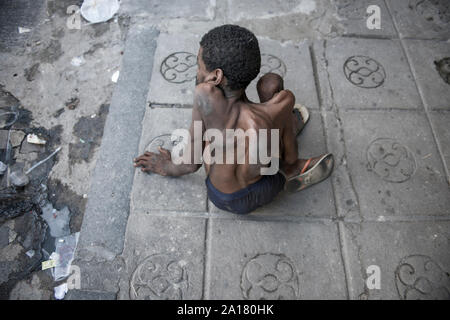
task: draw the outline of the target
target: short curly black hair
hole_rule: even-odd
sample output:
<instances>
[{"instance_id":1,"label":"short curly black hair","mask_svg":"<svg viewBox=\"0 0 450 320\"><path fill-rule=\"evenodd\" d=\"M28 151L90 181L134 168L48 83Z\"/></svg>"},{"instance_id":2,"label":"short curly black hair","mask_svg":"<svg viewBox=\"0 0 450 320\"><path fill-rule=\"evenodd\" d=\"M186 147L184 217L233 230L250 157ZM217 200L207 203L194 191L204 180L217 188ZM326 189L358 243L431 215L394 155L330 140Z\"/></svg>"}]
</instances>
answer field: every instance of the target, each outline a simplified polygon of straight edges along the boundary
<instances>
[{"instance_id":1,"label":"short curly black hair","mask_svg":"<svg viewBox=\"0 0 450 320\"><path fill-rule=\"evenodd\" d=\"M211 71L218 68L222 70L227 80L227 87L232 90L246 88L252 80L256 78L260 71L261 65L261 56L258 41L255 35L250 31L240 26L227 24L215 28L211 30L202 37L200 44L203 49L202 57L207 70Z\"/></svg>"}]
</instances>

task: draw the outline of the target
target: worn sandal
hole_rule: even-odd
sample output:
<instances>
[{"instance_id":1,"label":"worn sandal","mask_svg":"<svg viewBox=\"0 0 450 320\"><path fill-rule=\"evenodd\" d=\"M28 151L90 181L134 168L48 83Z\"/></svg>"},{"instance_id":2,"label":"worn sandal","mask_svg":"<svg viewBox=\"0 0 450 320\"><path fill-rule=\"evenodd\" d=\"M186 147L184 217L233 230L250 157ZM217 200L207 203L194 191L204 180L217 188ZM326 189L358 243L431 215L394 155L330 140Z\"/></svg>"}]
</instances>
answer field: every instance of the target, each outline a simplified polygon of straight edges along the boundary
<instances>
[{"instance_id":1,"label":"worn sandal","mask_svg":"<svg viewBox=\"0 0 450 320\"><path fill-rule=\"evenodd\" d=\"M313 158L308 159L305 164L299 175L293 177L286 181L285 186L285 190L291 192L295 192L300 191L304 189L320 182L324 180L329 177L333 169L334 163L333 154L329 153L322 156L319 160L313 167L308 170L307 169Z\"/></svg>"},{"instance_id":2,"label":"worn sandal","mask_svg":"<svg viewBox=\"0 0 450 320\"><path fill-rule=\"evenodd\" d=\"M308 121L309 119L309 113L306 107L300 104L295 104L294 107L293 112L297 117L301 125L298 130L296 134L297 136L301 132Z\"/></svg>"}]
</instances>

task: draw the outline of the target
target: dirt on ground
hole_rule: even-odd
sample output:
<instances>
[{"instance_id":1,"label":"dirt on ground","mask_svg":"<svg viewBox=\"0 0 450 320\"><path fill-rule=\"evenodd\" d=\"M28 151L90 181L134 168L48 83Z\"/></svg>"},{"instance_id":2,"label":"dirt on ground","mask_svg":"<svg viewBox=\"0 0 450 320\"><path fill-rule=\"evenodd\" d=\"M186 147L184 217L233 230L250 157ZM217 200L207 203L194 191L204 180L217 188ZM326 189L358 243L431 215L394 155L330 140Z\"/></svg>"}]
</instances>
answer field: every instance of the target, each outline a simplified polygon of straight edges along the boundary
<instances>
[{"instance_id":1,"label":"dirt on ground","mask_svg":"<svg viewBox=\"0 0 450 320\"><path fill-rule=\"evenodd\" d=\"M42 272L41 264L54 249L55 239L47 222L43 217L43 210L51 209L55 217L67 207L70 212L68 234L74 234L80 230L89 187L90 176L94 168L115 83L110 78L119 69L129 21L129 17L117 15L106 23L90 24L81 18L81 29L69 28L71 16L67 12L70 5L82 5L80 0L43 0L30 2L21 0L0 4L1 17L0 30L0 159L8 168L0 177L0 299L53 299L53 287L57 285L48 270ZM44 162L28 173L29 183L21 187L13 186L11 176L18 172L26 172L40 161ZM30 133L45 141L43 145L28 142L27 137ZM19 27L26 28L26 32L19 34Z\"/></svg>"}]
</instances>

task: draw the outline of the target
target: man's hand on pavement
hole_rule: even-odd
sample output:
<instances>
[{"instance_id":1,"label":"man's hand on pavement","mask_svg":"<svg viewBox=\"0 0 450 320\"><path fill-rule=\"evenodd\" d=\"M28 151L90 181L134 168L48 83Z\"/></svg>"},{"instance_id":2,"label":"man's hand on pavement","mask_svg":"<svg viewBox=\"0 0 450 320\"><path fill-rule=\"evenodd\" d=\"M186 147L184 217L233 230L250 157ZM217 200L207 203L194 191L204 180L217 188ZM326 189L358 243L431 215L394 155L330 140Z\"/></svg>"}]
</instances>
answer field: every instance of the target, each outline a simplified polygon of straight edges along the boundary
<instances>
[{"instance_id":1,"label":"man's hand on pavement","mask_svg":"<svg viewBox=\"0 0 450 320\"><path fill-rule=\"evenodd\" d=\"M169 150L159 147L159 152L161 153L146 152L142 155L134 159L134 167L143 167L140 169L144 172L153 172L165 176L168 174L169 168L172 164L171 157Z\"/></svg>"}]
</instances>

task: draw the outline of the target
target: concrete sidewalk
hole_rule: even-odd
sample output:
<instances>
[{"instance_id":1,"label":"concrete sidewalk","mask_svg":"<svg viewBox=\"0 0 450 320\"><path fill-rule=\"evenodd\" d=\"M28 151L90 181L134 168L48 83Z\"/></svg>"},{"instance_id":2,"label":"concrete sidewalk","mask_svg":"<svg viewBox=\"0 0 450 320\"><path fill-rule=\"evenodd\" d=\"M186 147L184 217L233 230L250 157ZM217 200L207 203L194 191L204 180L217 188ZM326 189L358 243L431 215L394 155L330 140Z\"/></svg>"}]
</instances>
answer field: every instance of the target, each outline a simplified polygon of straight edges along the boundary
<instances>
[{"instance_id":1,"label":"concrete sidewalk","mask_svg":"<svg viewBox=\"0 0 450 320\"><path fill-rule=\"evenodd\" d=\"M191 0L166 2L140 1L123 4L121 14L133 16L118 83L113 96L90 192L74 264L81 268L81 290L70 290L67 299L450 299L450 126L450 90L448 67L450 63L450 9L447 1L389 0L352 1L296 0L283 2L230 0L224 1ZM292 194L283 193L271 204L247 216L237 216L220 210L207 200L204 170L178 179L145 174L131 166L133 157L159 146L170 147L170 133L177 128L188 128L190 119L196 70L196 58L200 37L211 28L225 23L235 23L249 28L258 36L262 55L262 73L275 72L284 77L286 87L295 93L297 101L309 107L312 118L298 139L300 157L311 157L328 151L335 155L335 169L331 178L300 193ZM378 5L381 13L381 30L371 30L366 27L368 5ZM380 289L369 289L365 282L373 269L379 267L381 278ZM256 99L255 80L248 89L250 99Z\"/></svg>"}]
</instances>

